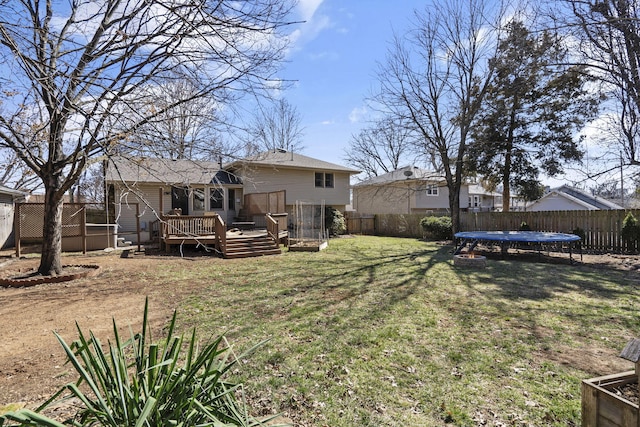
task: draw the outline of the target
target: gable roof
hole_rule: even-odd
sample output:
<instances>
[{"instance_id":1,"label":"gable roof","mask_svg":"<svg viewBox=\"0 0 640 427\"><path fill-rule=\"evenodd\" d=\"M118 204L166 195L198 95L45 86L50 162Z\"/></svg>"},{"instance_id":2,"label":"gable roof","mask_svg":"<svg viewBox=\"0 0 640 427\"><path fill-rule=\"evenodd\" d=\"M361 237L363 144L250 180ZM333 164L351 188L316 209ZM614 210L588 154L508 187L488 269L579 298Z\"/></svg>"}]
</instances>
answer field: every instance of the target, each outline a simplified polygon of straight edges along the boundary
<instances>
[{"instance_id":1,"label":"gable roof","mask_svg":"<svg viewBox=\"0 0 640 427\"><path fill-rule=\"evenodd\" d=\"M106 175L106 180L112 182L117 181L153 183L183 185L212 184L241 184L240 180L234 175L221 169L219 163L184 159L175 160L154 158L129 158L117 156L109 159Z\"/></svg>"},{"instance_id":2,"label":"gable roof","mask_svg":"<svg viewBox=\"0 0 640 427\"><path fill-rule=\"evenodd\" d=\"M238 160L225 165L225 169L232 169L240 167L253 165L260 166L265 166L277 168L310 169L327 171L344 172L351 174L357 174L361 171L346 167L284 150L280 149L276 150L272 150L255 155L242 160Z\"/></svg>"},{"instance_id":3,"label":"gable roof","mask_svg":"<svg viewBox=\"0 0 640 427\"><path fill-rule=\"evenodd\" d=\"M421 169L415 166L405 166L405 167L365 180L353 186L356 187L360 187L376 185L382 185L411 180L417 180L437 182L442 182L444 178L441 173L438 172Z\"/></svg>"},{"instance_id":4,"label":"gable roof","mask_svg":"<svg viewBox=\"0 0 640 427\"><path fill-rule=\"evenodd\" d=\"M470 195L481 195L494 197L498 197L502 196L502 194L498 192L494 191L490 191L480 184L475 183L473 184L469 184L468 189L469 196Z\"/></svg>"},{"instance_id":5,"label":"gable roof","mask_svg":"<svg viewBox=\"0 0 640 427\"><path fill-rule=\"evenodd\" d=\"M591 195L581 190L565 185L563 185L557 188L552 189L538 200L529 205L529 208L542 201L546 198L555 197L562 197L581 206L589 210L607 210L624 209L621 206L603 198Z\"/></svg>"}]
</instances>

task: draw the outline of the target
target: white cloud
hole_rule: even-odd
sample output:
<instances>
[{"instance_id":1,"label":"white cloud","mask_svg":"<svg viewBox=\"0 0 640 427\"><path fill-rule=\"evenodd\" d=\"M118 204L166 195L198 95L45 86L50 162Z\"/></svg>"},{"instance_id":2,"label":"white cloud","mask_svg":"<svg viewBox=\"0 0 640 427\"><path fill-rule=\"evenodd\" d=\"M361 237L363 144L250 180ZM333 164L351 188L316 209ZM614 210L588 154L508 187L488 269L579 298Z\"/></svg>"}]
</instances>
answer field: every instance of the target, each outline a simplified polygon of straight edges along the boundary
<instances>
[{"instance_id":1,"label":"white cloud","mask_svg":"<svg viewBox=\"0 0 640 427\"><path fill-rule=\"evenodd\" d=\"M298 14L303 22L289 35L290 46L290 50L300 50L304 44L314 39L324 30L331 27L332 23L329 16L316 13L323 0L301 0L298 5Z\"/></svg>"},{"instance_id":2,"label":"white cloud","mask_svg":"<svg viewBox=\"0 0 640 427\"><path fill-rule=\"evenodd\" d=\"M311 20L319 6L322 4L323 0L300 0L297 7L302 20L307 21Z\"/></svg>"},{"instance_id":3,"label":"white cloud","mask_svg":"<svg viewBox=\"0 0 640 427\"><path fill-rule=\"evenodd\" d=\"M330 120L325 120L321 122L321 124L327 126L325 125L330 125L334 124L334 121Z\"/></svg>"},{"instance_id":4,"label":"white cloud","mask_svg":"<svg viewBox=\"0 0 640 427\"><path fill-rule=\"evenodd\" d=\"M366 106L363 106L359 107L353 108L349 115L349 119L351 123L355 123L359 122L367 115L368 111L368 110Z\"/></svg>"},{"instance_id":5,"label":"white cloud","mask_svg":"<svg viewBox=\"0 0 640 427\"><path fill-rule=\"evenodd\" d=\"M339 59L339 55L335 52L331 51L322 51L324 52L315 53L311 53L309 54L309 58L314 61L323 60L330 60L334 61L338 59Z\"/></svg>"}]
</instances>

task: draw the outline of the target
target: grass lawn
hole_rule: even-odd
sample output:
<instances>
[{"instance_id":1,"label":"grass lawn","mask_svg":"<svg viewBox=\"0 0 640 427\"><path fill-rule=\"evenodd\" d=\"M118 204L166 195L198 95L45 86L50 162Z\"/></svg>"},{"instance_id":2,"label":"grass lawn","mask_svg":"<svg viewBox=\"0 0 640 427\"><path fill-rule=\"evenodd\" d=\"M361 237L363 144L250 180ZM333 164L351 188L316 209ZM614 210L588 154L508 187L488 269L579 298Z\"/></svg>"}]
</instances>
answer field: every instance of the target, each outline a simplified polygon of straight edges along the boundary
<instances>
[{"instance_id":1,"label":"grass lawn","mask_svg":"<svg viewBox=\"0 0 640 427\"><path fill-rule=\"evenodd\" d=\"M331 240L327 249L318 253L286 252L282 256L198 263L198 268L176 271L174 267L158 267L155 274L184 283L192 281L209 283L204 292L187 298L179 312L179 323L185 328L196 325L200 338L224 333L239 351L267 338L268 342L241 365L235 378L243 381L253 413L282 412L300 426L401 426L482 425L580 425L580 380L609 372L602 372L603 364L615 358L628 340L640 334L640 318L637 312L640 296L637 273L551 263L493 259L481 270L453 268L451 248L417 240L360 236Z\"/></svg>"}]
</instances>

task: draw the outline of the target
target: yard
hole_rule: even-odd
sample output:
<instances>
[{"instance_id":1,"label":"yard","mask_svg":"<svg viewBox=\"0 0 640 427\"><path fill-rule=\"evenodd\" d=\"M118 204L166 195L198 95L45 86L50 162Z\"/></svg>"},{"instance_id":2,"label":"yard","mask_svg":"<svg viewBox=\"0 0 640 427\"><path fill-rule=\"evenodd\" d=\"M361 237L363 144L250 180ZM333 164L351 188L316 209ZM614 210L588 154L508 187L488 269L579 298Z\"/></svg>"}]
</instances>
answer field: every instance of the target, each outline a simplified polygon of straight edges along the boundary
<instances>
[{"instance_id":1,"label":"yard","mask_svg":"<svg viewBox=\"0 0 640 427\"><path fill-rule=\"evenodd\" d=\"M120 325L140 325L145 296L149 296L152 322L157 335L176 308L182 330L196 327L202 340L223 333L239 351L268 338L267 342L235 372L233 379L244 381L246 397L256 415L280 411L297 426L343 426L536 425L580 425L580 379L632 369L632 365L617 356L629 339L640 336L640 279L636 259L611 256L585 256L585 263L571 266L566 255L551 258L520 254L506 258L491 257L485 270L454 269L450 247L412 239L361 237L333 239L323 252L286 252L282 255L228 261L196 253L183 258L157 253L121 258L117 252L64 256L64 264L97 264L102 267L97 277L20 289L0 288L0 314L3 338L0 342L0 407L11 402L38 403L75 377L51 331L58 331L68 342L76 338L75 321L107 341L113 316ZM38 264L34 257L0 266L0 275Z\"/></svg>"}]
</instances>

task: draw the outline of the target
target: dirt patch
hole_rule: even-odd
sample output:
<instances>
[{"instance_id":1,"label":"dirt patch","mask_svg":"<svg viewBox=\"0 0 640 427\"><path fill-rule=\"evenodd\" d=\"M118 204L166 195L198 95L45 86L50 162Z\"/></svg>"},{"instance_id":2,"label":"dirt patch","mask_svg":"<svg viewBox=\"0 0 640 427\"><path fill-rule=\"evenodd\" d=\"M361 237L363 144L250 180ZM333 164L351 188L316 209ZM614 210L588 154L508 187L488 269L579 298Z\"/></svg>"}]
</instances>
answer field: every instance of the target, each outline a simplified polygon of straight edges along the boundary
<instances>
[{"instance_id":1,"label":"dirt patch","mask_svg":"<svg viewBox=\"0 0 640 427\"><path fill-rule=\"evenodd\" d=\"M76 378L73 368L65 364L65 357L52 331L59 333L68 343L77 337L76 322L85 330L91 329L104 343L112 334L112 318L123 328L122 334L128 337L129 325L136 331L140 325L145 299L148 295L150 306L150 320L156 336L186 295L196 294L206 283L181 283L169 278L150 283L147 272L169 265L193 269L198 262L226 262L210 255L196 255L184 258L149 252L145 254L135 253L124 259L118 251L110 253L99 252L86 255L66 255L63 260L66 265L96 265L100 267L96 275L61 283L36 285L22 288L0 287L0 323L2 330L0 344L0 407L13 402L22 402L30 407L42 402L60 387ZM593 348L587 352L565 349L543 357L589 371L589 366L602 368L603 360L616 360L618 349ZM582 265L600 268L612 268L637 271L640 267L640 257L627 257L612 255L583 255ZM19 270L25 271L37 268L39 260L35 258L17 260L8 258L6 251L0 259L0 276L10 275ZM567 254L557 256L557 262L567 262ZM606 372L615 372L616 366L611 366L612 370Z\"/></svg>"},{"instance_id":2,"label":"dirt patch","mask_svg":"<svg viewBox=\"0 0 640 427\"><path fill-rule=\"evenodd\" d=\"M63 262L75 265L98 265L100 269L91 269L96 274L61 283L48 283L32 285L27 287L0 287L0 323L2 330L0 344L0 407L9 403L20 402L31 405L41 402L47 398L61 386L77 378L73 368L66 364L62 349L53 332L57 332L68 343L77 338L76 322L85 331L90 329L105 342L112 336L112 319L116 320L123 336L128 336L130 326L134 331L140 328L145 299L148 295L150 307L150 322L157 335L179 304L183 287L164 283L150 283L145 280L145 271L155 268L161 262L189 262L183 259L162 257L151 258L143 255L122 259L119 253L103 254L98 256L94 254L87 256L65 256ZM16 277L16 272L26 272L37 268L39 260L35 259L5 260L0 259L0 277Z\"/></svg>"}]
</instances>

